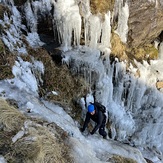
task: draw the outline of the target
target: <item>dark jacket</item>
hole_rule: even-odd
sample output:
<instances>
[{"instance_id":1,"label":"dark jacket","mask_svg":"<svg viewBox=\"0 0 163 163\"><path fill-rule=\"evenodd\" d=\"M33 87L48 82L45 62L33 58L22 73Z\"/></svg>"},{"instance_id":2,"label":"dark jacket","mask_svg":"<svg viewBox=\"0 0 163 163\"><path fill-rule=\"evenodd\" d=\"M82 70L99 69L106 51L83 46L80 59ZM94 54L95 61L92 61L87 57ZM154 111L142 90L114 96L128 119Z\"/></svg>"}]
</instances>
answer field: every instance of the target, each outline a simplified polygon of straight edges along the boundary
<instances>
[{"instance_id":1,"label":"dark jacket","mask_svg":"<svg viewBox=\"0 0 163 163\"><path fill-rule=\"evenodd\" d=\"M83 127L83 132L85 130L88 125L88 124L90 121L91 118L95 123L96 121L96 124L94 128L91 133L92 134L94 134L98 129L103 127L104 128L105 127L106 119L106 115L100 110L96 107L95 108L95 113L96 114L92 115L88 112L87 112L85 120Z\"/></svg>"}]
</instances>

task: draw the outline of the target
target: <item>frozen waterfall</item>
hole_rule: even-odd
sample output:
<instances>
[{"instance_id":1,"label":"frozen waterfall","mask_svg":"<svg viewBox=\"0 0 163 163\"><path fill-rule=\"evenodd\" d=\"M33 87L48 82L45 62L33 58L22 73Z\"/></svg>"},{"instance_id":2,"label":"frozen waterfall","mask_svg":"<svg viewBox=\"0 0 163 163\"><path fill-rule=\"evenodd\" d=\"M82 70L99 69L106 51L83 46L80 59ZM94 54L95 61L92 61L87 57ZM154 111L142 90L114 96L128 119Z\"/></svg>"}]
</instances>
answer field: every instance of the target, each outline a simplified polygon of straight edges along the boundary
<instances>
[{"instance_id":1,"label":"frozen waterfall","mask_svg":"<svg viewBox=\"0 0 163 163\"><path fill-rule=\"evenodd\" d=\"M32 47L42 46L44 43L40 41L37 26L39 16L47 14L53 16L53 29L57 31L57 35L63 51L63 63L71 66L74 72L77 74L81 73L87 82L91 84L93 82L96 89L92 90L96 97L96 99L107 107L108 115L108 120L111 124L111 131L112 139L128 143L133 146L137 147L143 153L144 157L151 159L154 163L163 161L163 94L157 90L155 84L158 79L163 79L163 63L162 59L163 53L162 42L160 46L160 59L149 63L145 62L142 64L134 61L138 68L136 69L131 64L128 71L126 71L126 62L120 62L116 59L112 61L110 59L111 45L110 41L111 35L111 20L116 14L118 17L118 28L115 30L125 44L128 31L127 20L128 22L129 10L128 5L126 0L124 7L121 0L116 0L113 14L109 11L104 15L105 19L103 21L100 15L92 15L90 9L89 0L85 0L81 1L77 0L42 0L28 1L24 4L23 9L25 15L26 23L23 25L22 16L12 0L11 1L3 0L0 2L8 6L11 12L11 16L4 12L4 20L0 20L0 23L4 28L1 36L4 43L12 52L16 51L20 53L26 54L26 47L22 40L24 36ZM83 33L84 45L81 45L82 31ZM26 31L26 35L21 31ZM51 12L53 7L55 11ZM141 76L138 76L138 71Z\"/></svg>"}]
</instances>

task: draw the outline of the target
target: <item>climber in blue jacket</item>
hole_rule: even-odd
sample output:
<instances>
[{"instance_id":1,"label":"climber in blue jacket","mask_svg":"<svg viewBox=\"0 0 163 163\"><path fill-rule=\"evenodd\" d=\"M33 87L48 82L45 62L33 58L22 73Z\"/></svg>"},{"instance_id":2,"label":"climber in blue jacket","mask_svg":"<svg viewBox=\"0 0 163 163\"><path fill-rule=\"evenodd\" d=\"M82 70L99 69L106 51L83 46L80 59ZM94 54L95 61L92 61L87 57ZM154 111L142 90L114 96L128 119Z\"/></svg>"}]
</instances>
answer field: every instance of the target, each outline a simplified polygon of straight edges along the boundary
<instances>
[{"instance_id":1,"label":"climber in blue jacket","mask_svg":"<svg viewBox=\"0 0 163 163\"><path fill-rule=\"evenodd\" d=\"M91 118L95 123L96 121L96 124L94 128L93 129L90 134L93 135L99 128L99 134L103 136L104 140L105 138L106 140L107 134L105 130L106 118L106 116L100 108L96 105L95 104L97 103L92 104L92 102L88 107L88 112L87 112L83 127L84 128L79 129L82 131L80 132L84 132L90 121Z\"/></svg>"}]
</instances>

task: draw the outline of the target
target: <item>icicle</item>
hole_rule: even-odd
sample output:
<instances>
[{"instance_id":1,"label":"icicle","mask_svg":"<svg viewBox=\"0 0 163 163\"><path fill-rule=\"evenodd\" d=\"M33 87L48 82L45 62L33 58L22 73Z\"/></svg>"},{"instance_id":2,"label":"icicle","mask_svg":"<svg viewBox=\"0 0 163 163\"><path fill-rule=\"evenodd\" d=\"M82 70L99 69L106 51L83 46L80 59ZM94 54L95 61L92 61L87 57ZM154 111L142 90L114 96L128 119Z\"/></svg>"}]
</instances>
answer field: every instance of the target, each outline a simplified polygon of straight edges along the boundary
<instances>
[{"instance_id":1,"label":"icicle","mask_svg":"<svg viewBox=\"0 0 163 163\"><path fill-rule=\"evenodd\" d=\"M81 26L81 17L79 13L79 7L75 4L74 0L61 0L56 2L54 1L53 0L53 4L55 8L54 13L54 22L56 22L57 30L59 34L60 38L63 48L64 51L71 49L71 44L72 40L74 41L73 44L75 46L79 46L80 44Z\"/></svg>"},{"instance_id":2,"label":"icicle","mask_svg":"<svg viewBox=\"0 0 163 163\"><path fill-rule=\"evenodd\" d=\"M118 63L118 61L115 65L115 76L114 80L115 78L114 83L115 88L114 93L114 100L119 103L120 103L120 102L122 99L122 94L124 89L123 84L124 86L124 80L123 76L126 72L125 68L126 70L126 68L124 63Z\"/></svg>"},{"instance_id":3,"label":"icicle","mask_svg":"<svg viewBox=\"0 0 163 163\"><path fill-rule=\"evenodd\" d=\"M2 4L3 3L7 5L12 6L14 5L14 1L12 0L2 0Z\"/></svg>"},{"instance_id":4,"label":"icicle","mask_svg":"<svg viewBox=\"0 0 163 163\"><path fill-rule=\"evenodd\" d=\"M47 14L49 14L51 9L51 1L49 0L44 0L40 1L35 1L30 3L29 1L26 2L24 6L24 9L26 17L27 25L29 28L31 32L32 33L37 32L37 28L38 18L39 14L38 16L38 11L40 11L40 14L44 16Z\"/></svg>"},{"instance_id":5,"label":"icicle","mask_svg":"<svg viewBox=\"0 0 163 163\"><path fill-rule=\"evenodd\" d=\"M131 75L128 81L129 82L126 89L125 101L126 99L125 103L126 102L125 106L126 104L126 110L128 110L132 112L133 110L132 109L134 108L133 97L135 92L134 91L136 86L136 82L137 80Z\"/></svg>"},{"instance_id":6,"label":"icicle","mask_svg":"<svg viewBox=\"0 0 163 163\"><path fill-rule=\"evenodd\" d=\"M27 23L27 25L31 31L31 33L36 32L37 32L37 18L33 12L31 6L30 2L28 0L24 6L25 16Z\"/></svg>"},{"instance_id":7,"label":"icicle","mask_svg":"<svg viewBox=\"0 0 163 163\"><path fill-rule=\"evenodd\" d=\"M129 8L127 2L126 2L124 7L123 7L122 3L119 9L118 22L118 26L116 31L117 33L120 37L122 42L126 43L127 39L128 29L128 22L129 12Z\"/></svg>"},{"instance_id":8,"label":"icicle","mask_svg":"<svg viewBox=\"0 0 163 163\"><path fill-rule=\"evenodd\" d=\"M35 16L37 16L39 10L42 16L43 15L49 14L52 8L51 5L51 0L43 0L41 1L34 1L32 2L32 6L34 10Z\"/></svg>"},{"instance_id":9,"label":"icicle","mask_svg":"<svg viewBox=\"0 0 163 163\"><path fill-rule=\"evenodd\" d=\"M101 34L101 22L99 17L97 16L92 15L92 16L89 17L89 20L88 24L89 22L88 30L89 28L88 35L87 37L90 38L90 42L89 45L90 47L95 49L96 47L97 49L97 44L100 38Z\"/></svg>"},{"instance_id":10,"label":"icicle","mask_svg":"<svg viewBox=\"0 0 163 163\"><path fill-rule=\"evenodd\" d=\"M109 47L110 49L111 45L110 40L111 36L111 32L110 17L110 10L107 15L106 13L105 16L105 20L103 24L102 25L102 31L101 35L102 33L101 44L105 47Z\"/></svg>"}]
</instances>

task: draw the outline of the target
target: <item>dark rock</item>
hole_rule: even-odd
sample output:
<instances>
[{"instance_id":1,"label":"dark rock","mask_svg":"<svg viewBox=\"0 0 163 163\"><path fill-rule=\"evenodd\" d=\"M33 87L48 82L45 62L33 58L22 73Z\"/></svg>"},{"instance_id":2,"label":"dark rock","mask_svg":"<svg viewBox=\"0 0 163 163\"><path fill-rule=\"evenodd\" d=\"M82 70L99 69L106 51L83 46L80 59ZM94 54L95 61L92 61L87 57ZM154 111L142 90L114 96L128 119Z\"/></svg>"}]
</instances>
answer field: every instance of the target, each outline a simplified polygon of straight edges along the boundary
<instances>
[{"instance_id":1,"label":"dark rock","mask_svg":"<svg viewBox=\"0 0 163 163\"><path fill-rule=\"evenodd\" d=\"M62 57L63 59L62 55L62 51L58 49L54 49L54 50L55 51L51 52L51 56L54 62L58 65L62 65Z\"/></svg>"},{"instance_id":2,"label":"dark rock","mask_svg":"<svg viewBox=\"0 0 163 163\"><path fill-rule=\"evenodd\" d=\"M128 43L130 46L137 47L141 45L147 44L153 42L160 34L163 30L163 4L162 0L158 0L157 2L150 2L147 0L139 0L135 1L131 0L129 2L129 9L130 13L128 23L129 28L128 39Z\"/></svg>"},{"instance_id":3,"label":"dark rock","mask_svg":"<svg viewBox=\"0 0 163 163\"><path fill-rule=\"evenodd\" d=\"M21 6L24 5L25 2L26 4L27 0L14 0L14 4L17 6Z\"/></svg>"}]
</instances>

